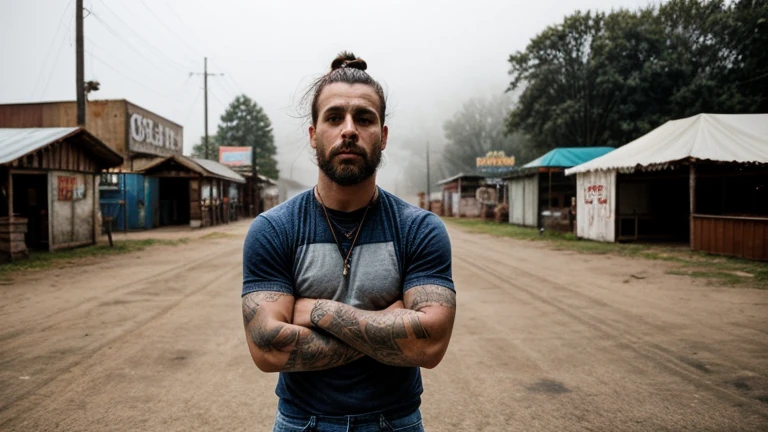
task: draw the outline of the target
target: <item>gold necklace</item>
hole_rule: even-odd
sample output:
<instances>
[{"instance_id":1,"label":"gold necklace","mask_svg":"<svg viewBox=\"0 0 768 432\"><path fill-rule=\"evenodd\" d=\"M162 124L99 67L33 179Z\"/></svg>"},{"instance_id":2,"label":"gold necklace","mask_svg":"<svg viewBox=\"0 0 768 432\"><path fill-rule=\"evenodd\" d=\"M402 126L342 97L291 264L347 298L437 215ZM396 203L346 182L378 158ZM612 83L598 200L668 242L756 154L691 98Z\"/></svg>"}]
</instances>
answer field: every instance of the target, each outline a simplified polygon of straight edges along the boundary
<instances>
[{"instance_id":1,"label":"gold necklace","mask_svg":"<svg viewBox=\"0 0 768 432\"><path fill-rule=\"evenodd\" d=\"M372 206L376 193L375 189L371 198L360 222L357 227L357 231L348 251L345 257L344 255L342 247L337 238L332 224L323 200L318 188L316 185L315 189L323 210L328 225L343 261L342 277L347 277L352 269L349 263L350 256L357 240L368 211Z\"/></svg>"}]
</instances>

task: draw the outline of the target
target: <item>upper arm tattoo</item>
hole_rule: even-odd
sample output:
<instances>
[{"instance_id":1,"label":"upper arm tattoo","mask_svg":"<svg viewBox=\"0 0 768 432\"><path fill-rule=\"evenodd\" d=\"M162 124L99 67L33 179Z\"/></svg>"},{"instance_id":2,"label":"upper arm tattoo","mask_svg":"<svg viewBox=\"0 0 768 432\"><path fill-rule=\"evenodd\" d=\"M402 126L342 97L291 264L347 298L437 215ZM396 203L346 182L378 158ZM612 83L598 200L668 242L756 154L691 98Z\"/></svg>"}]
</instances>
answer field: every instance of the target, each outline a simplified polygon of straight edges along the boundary
<instances>
[{"instance_id":1,"label":"upper arm tattoo","mask_svg":"<svg viewBox=\"0 0 768 432\"><path fill-rule=\"evenodd\" d=\"M452 308L456 308L455 292L447 288L435 285L426 285L413 288L414 294L411 300L411 304L406 306L414 310L419 311L428 305L435 304L445 307Z\"/></svg>"},{"instance_id":2,"label":"upper arm tattoo","mask_svg":"<svg viewBox=\"0 0 768 432\"><path fill-rule=\"evenodd\" d=\"M266 303L274 303L287 294L272 292L258 292L247 295L243 300L243 318L247 334L256 347L263 352L279 351L288 353L289 357L282 369L284 371L320 370L348 363L358 358L362 357L362 353L330 336L296 326L268 319L264 314L262 305Z\"/></svg>"}]
</instances>

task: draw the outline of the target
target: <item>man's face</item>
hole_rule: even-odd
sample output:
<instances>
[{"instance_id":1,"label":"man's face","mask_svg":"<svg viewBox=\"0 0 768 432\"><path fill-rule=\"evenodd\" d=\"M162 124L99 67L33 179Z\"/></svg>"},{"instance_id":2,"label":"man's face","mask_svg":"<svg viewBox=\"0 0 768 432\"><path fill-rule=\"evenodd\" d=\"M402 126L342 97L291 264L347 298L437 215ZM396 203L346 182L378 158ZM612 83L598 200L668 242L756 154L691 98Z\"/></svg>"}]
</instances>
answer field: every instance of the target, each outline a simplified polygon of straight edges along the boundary
<instances>
[{"instance_id":1,"label":"man's face","mask_svg":"<svg viewBox=\"0 0 768 432\"><path fill-rule=\"evenodd\" d=\"M311 145L316 151L318 165L322 172L334 182L343 186L356 185L369 178L374 174L381 160L381 152L386 147L388 128L382 124L379 112L379 97L371 86L360 84L333 83L325 86L317 100L318 119L315 125L310 126L309 131Z\"/></svg>"}]
</instances>

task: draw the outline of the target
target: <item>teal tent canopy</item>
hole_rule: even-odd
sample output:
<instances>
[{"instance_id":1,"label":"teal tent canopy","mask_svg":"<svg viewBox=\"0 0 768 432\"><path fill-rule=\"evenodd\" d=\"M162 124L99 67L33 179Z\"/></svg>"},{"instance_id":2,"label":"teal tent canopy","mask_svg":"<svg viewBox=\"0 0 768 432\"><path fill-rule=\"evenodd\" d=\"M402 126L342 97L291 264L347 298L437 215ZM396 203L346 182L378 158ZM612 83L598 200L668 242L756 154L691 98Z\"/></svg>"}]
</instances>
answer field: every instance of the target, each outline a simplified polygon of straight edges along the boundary
<instances>
[{"instance_id":1,"label":"teal tent canopy","mask_svg":"<svg viewBox=\"0 0 768 432\"><path fill-rule=\"evenodd\" d=\"M576 166L606 154L614 150L612 147L565 147L563 148L556 148L523 166L522 168L532 168L551 167L568 168Z\"/></svg>"}]
</instances>

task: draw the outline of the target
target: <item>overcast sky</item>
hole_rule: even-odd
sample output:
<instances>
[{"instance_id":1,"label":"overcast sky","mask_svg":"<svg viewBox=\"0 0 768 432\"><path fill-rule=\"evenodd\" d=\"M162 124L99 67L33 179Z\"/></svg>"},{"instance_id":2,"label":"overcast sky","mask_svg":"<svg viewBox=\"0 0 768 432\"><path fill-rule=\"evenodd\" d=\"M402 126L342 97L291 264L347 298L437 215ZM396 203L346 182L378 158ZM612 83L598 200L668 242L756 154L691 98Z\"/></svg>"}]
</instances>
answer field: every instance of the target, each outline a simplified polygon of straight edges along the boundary
<instances>
[{"instance_id":1,"label":"overcast sky","mask_svg":"<svg viewBox=\"0 0 768 432\"><path fill-rule=\"evenodd\" d=\"M340 50L350 50L367 61L369 73L381 82L388 94L390 139L378 183L395 193L411 151L404 143L408 137L442 140L442 123L453 115L467 98L502 93L508 83L508 55L524 48L532 37L576 10L628 8L633 9L652 3L648 0L421 1L273 0L84 0L84 5L92 14L85 19L85 78L99 80L102 88L91 99L125 99L184 126L184 148L187 155L204 131L202 76L189 76L203 71L203 57L207 56L209 72L225 74L209 78L209 134L214 134L221 114L235 95L245 93L264 108L273 123L281 175L312 185L318 176L308 145L305 122L299 116L298 100L312 80L327 71L332 59ZM74 0L0 0L0 103L75 100Z\"/></svg>"}]
</instances>

